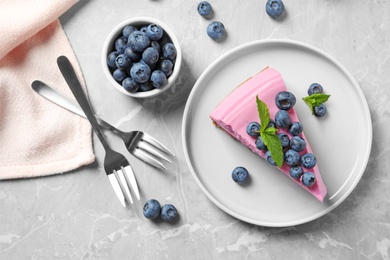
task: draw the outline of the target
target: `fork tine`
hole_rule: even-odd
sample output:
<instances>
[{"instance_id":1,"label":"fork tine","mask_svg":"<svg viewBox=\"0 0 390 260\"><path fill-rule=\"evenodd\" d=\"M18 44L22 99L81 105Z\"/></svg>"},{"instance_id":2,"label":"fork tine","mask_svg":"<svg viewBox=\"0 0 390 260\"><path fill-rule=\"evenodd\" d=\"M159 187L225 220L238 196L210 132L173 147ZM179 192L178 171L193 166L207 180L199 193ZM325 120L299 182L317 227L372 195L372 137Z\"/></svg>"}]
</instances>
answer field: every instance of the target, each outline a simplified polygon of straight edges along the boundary
<instances>
[{"instance_id":1,"label":"fork tine","mask_svg":"<svg viewBox=\"0 0 390 260\"><path fill-rule=\"evenodd\" d=\"M132 154L138 158L144 161L149 164L161 169L167 170L167 169L163 164L152 157L140 149L133 149Z\"/></svg>"},{"instance_id":2,"label":"fork tine","mask_svg":"<svg viewBox=\"0 0 390 260\"><path fill-rule=\"evenodd\" d=\"M155 146L152 146L148 143L144 141L139 141L137 145L139 149L141 149L146 152L151 154L158 158L162 159L168 162L169 163L171 163L172 162L160 153L155 149L151 148Z\"/></svg>"},{"instance_id":3,"label":"fork tine","mask_svg":"<svg viewBox=\"0 0 390 260\"><path fill-rule=\"evenodd\" d=\"M143 141L147 142L148 143L153 146L157 147L158 148L166 153L171 154L173 156L175 156L175 154L162 144L154 138L151 136L145 133L143 133Z\"/></svg>"},{"instance_id":4,"label":"fork tine","mask_svg":"<svg viewBox=\"0 0 390 260\"><path fill-rule=\"evenodd\" d=\"M140 200L140 196L138 187L137 182L135 178L135 176L131 166L129 165L128 165L124 167L121 167L128 185L132 187L132 189L136 196L138 200Z\"/></svg>"},{"instance_id":5,"label":"fork tine","mask_svg":"<svg viewBox=\"0 0 390 260\"><path fill-rule=\"evenodd\" d=\"M123 167L121 167L121 170L114 170L114 172L117 176L119 179L119 184L121 189L123 193L124 195L125 193L125 198L127 198L132 205L133 203L133 202L128 185L127 184L125 177L123 173Z\"/></svg>"},{"instance_id":6,"label":"fork tine","mask_svg":"<svg viewBox=\"0 0 390 260\"><path fill-rule=\"evenodd\" d=\"M112 174L108 174L107 176L118 198L123 206L124 207L126 207L124 195L123 194L120 186L116 177L114 173L110 173Z\"/></svg>"}]
</instances>

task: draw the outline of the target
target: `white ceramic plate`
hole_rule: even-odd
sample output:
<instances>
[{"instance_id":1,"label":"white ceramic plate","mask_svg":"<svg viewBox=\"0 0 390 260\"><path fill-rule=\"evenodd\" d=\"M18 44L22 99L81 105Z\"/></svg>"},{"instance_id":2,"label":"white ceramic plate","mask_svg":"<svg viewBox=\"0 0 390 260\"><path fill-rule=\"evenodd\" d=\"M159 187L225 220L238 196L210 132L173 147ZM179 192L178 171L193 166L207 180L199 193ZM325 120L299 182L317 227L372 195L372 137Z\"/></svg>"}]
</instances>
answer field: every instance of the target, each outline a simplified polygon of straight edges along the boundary
<instances>
[{"instance_id":1,"label":"white ceramic plate","mask_svg":"<svg viewBox=\"0 0 390 260\"><path fill-rule=\"evenodd\" d=\"M371 118L366 100L358 84L348 71L336 60L319 49L299 42L287 40L265 40L252 42L238 47L230 51L211 64L198 80L190 95L185 108L183 122L183 141L185 154L191 173L202 190L216 205L229 214L243 221L257 225L281 227L301 224L318 218L329 212L346 199L356 186L365 170L371 150L372 136ZM272 67L280 71L289 91L293 92L297 98L296 110L303 125L305 133L315 153L325 183L328 189L328 194L323 203L294 183L290 179L212 124L209 114L225 96L241 83L267 66ZM301 98L307 95L307 89L312 82L322 83L325 93L332 95L327 103L328 113L324 118L315 118ZM231 171L238 166L245 166L250 173L250 183L245 186L238 185L231 179Z\"/></svg>"}]
</instances>

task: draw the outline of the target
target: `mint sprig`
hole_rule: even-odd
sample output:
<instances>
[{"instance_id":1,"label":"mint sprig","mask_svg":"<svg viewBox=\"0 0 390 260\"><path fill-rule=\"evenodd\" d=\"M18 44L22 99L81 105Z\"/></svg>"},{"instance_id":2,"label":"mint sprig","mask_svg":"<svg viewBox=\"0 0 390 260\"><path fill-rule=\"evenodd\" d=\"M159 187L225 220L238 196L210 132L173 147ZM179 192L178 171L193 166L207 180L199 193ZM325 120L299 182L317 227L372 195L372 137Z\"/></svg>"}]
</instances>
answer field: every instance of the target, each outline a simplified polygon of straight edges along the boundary
<instances>
[{"instance_id":1,"label":"mint sprig","mask_svg":"<svg viewBox=\"0 0 390 260\"><path fill-rule=\"evenodd\" d=\"M271 155L277 166L281 167L283 163L284 159L281 141L280 140L276 133L278 130L274 127L267 127L270 121L270 116L269 111L267 105L256 96L256 100L260 121L261 128L260 129L260 135L264 143L267 147L271 154Z\"/></svg>"},{"instance_id":2,"label":"mint sprig","mask_svg":"<svg viewBox=\"0 0 390 260\"><path fill-rule=\"evenodd\" d=\"M311 95L310 95L306 97L302 98L309 107L312 113L313 115L314 113L314 107L318 106L324 103L329 99L330 95L325 94L321 93L316 93Z\"/></svg>"}]
</instances>

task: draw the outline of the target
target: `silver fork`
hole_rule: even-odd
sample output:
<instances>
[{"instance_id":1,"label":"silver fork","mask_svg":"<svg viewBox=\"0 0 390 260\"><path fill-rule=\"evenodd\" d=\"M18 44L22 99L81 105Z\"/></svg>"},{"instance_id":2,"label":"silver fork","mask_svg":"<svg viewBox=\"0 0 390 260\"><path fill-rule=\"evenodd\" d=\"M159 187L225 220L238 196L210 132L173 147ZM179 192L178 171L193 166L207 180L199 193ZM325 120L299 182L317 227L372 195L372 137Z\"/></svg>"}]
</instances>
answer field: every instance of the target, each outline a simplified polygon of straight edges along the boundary
<instances>
[{"instance_id":1,"label":"silver fork","mask_svg":"<svg viewBox=\"0 0 390 260\"><path fill-rule=\"evenodd\" d=\"M141 131L135 131L125 132L118 129L102 119L95 115L99 125L119 135L123 140L129 152L138 158L149 164L159 168L168 170L160 160L164 160L170 163L172 162L161 153L162 152L167 155L175 156L171 151L153 137ZM39 94L56 104L65 108L72 112L84 117L86 117L79 105L65 95L41 81L35 80L32 84L32 88Z\"/></svg>"},{"instance_id":2,"label":"silver fork","mask_svg":"<svg viewBox=\"0 0 390 260\"><path fill-rule=\"evenodd\" d=\"M91 107L71 64L69 60L64 56L60 56L57 60L59 68L67 83L87 118L90 122L95 133L101 142L104 148L106 153L104 161L104 168L110 182L116 194L124 207L126 207L125 199L132 203L133 203L129 188L131 186L139 201L139 192L136 180L134 174L130 165L125 157L111 149L106 140L99 126Z\"/></svg>"}]
</instances>

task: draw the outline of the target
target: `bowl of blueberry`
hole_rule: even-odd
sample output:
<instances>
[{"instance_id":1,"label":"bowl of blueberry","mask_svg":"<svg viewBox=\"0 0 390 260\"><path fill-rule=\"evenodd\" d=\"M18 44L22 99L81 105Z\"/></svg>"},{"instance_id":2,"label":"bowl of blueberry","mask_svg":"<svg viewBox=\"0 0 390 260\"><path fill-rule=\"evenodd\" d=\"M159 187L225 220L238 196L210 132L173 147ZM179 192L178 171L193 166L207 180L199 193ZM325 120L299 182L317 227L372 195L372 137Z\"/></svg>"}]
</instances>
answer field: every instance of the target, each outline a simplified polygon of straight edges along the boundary
<instances>
[{"instance_id":1,"label":"bowl of blueberry","mask_svg":"<svg viewBox=\"0 0 390 260\"><path fill-rule=\"evenodd\" d=\"M162 93L171 87L178 76L181 67L182 59L181 49L178 40L170 28L162 22L153 18L145 17L138 17L126 20L117 25L109 34L103 46L102 60L103 70L108 79L117 90L129 96L137 98L143 98L154 97Z\"/></svg>"}]
</instances>

